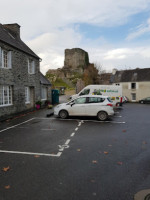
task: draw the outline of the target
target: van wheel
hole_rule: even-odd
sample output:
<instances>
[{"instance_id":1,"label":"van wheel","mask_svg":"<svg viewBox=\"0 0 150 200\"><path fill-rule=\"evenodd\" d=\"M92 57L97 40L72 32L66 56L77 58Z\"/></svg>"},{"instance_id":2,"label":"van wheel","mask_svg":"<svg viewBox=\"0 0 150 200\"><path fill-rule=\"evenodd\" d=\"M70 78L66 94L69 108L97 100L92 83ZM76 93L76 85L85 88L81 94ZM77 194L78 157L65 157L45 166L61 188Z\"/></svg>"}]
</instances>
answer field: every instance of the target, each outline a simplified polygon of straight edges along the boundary
<instances>
[{"instance_id":1,"label":"van wheel","mask_svg":"<svg viewBox=\"0 0 150 200\"><path fill-rule=\"evenodd\" d=\"M108 118L108 114L104 111L100 111L97 115L98 120L103 121L104 121Z\"/></svg>"},{"instance_id":2,"label":"van wheel","mask_svg":"<svg viewBox=\"0 0 150 200\"><path fill-rule=\"evenodd\" d=\"M65 119L68 117L68 112L65 110L61 110L59 113L60 118Z\"/></svg>"}]
</instances>

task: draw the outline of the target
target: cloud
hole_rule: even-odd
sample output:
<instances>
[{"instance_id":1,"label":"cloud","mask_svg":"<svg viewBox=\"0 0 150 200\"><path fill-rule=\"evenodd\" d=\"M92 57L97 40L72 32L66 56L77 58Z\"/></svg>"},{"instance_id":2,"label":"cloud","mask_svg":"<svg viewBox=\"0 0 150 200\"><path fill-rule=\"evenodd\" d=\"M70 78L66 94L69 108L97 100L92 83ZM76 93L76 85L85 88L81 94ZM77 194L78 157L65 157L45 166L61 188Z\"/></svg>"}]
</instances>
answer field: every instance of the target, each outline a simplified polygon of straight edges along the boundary
<instances>
[{"instance_id":1,"label":"cloud","mask_svg":"<svg viewBox=\"0 0 150 200\"><path fill-rule=\"evenodd\" d=\"M55 69L58 68L63 67L64 63L64 50L67 48L79 47L82 37L78 32L76 32L71 28L65 28L62 30L54 30L53 32L49 33L45 33L39 36L34 39L27 42L27 44L35 53L39 55L39 56L42 60L41 65L41 71L45 74L47 70L51 68Z\"/></svg>"},{"instance_id":2,"label":"cloud","mask_svg":"<svg viewBox=\"0 0 150 200\"><path fill-rule=\"evenodd\" d=\"M84 34L79 31L82 24L88 24L99 27L100 29L104 27L115 27L126 24L131 17L136 14L150 11L150 0L121 0L117 1L111 0L68 0L28 0L24 1L16 0L11 1L9 0L1 1L0 12L1 24L10 23L18 23L21 27L21 38L32 50L42 58L41 66L41 70L44 74L50 68L58 68L64 66L64 50L67 48L73 48L78 47L83 49L89 53L90 62L100 62L103 66L109 70L111 68L123 65L133 65L133 67L138 64L144 67L148 64L150 52L149 48L143 46L141 49L129 47L122 43L119 47L115 44L110 44L104 36L100 34L98 38L94 39L86 38ZM148 20L146 25L142 25L138 27L128 35L127 40L131 40L140 36L149 31L150 24L150 20Z\"/></svg>"},{"instance_id":3,"label":"cloud","mask_svg":"<svg viewBox=\"0 0 150 200\"><path fill-rule=\"evenodd\" d=\"M110 48L106 49L102 48L98 48L89 53L91 62L98 62L102 65L105 70L110 72L113 68L122 69L137 68L145 68L149 67L150 55L150 47L132 47L128 48L119 48L114 49L114 48L110 50Z\"/></svg>"},{"instance_id":4,"label":"cloud","mask_svg":"<svg viewBox=\"0 0 150 200\"><path fill-rule=\"evenodd\" d=\"M127 36L126 40L129 41L130 41L144 35L144 34L149 33L150 35L150 17L145 24L142 24L135 28L134 32L132 32Z\"/></svg>"},{"instance_id":5,"label":"cloud","mask_svg":"<svg viewBox=\"0 0 150 200\"><path fill-rule=\"evenodd\" d=\"M142 12L148 9L150 5L150 0L122 0L118 1L110 0L76 0L77 1L71 0L42 0L44 1L38 0L29 0L23 1L17 0L9 1L11 0L6 0L1 2L0 13L1 23L12 23L16 22L20 24L24 29L22 35L27 40L44 33L50 32L57 28L64 27L74 24L83 23L106 27L111 26L115 26L125 24L129 18L131 16L137 13Z\"/></svg>"}]
</instances>

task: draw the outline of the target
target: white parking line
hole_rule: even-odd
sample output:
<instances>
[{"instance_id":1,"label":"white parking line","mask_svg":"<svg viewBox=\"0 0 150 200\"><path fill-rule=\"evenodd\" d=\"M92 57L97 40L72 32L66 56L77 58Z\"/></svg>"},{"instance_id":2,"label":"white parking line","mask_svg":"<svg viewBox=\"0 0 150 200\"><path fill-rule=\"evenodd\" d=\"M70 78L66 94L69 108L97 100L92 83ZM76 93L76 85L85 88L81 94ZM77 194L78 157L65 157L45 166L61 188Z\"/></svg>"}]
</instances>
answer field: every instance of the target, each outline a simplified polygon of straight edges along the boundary
<instances>
[{"instance_id":1,"label":"white parking line","mask_svg":"<svg viewBox=\"0 0 150 200\"><path fill-rule=\"evenodd\" d=\"M56 129L40 129L43 131L56 131Z\"/></svg>"},{"instance_id":2,"label":"white parking line","mask_svg":"<svg viewBox=\"0 0 150 200\"><path fill-rule=\"evenodd\" d=\"M123 124L127 122L121 121L123 122L113 121L105 121L91 120L82 120L81 123L87 122L91 122L102 123L110 123ZM68 119L54 118L50 118L48 119L63 121L61 120L66 121L75 121L73 120L79 121L79 119ZM118 117L119 118L123 117L122 116L118 116ZM117 116L113 116L113 117L117 117Z\"/></svg>"},{"instance_id":3,"label":"white parking line","mask_svg":"<svg viewBox=\"0 0 150 200\"><path fill-rule=\"evenodd\" d=\"M56 154L37 153L31 152L12 151L4 150L0 150L0 153L6 153L15 154L30 155L47 156L56 157L60 157L62 153L62 152L65 148L69 148L69 147L68 143L69 144L71 140L69 139L67 139L64 145L58 145L59 147L59 152ZM6 129L0 130L0 132L4 132L5 131L16 127L31 121L35 119L40 119L57 120L65 120L67 121L72 120L72 121L74 120L79 121L79 119L66 119L50 118L32 118L23 122L7 128ZM75 128L75 131L78 131L79 127L85 122L89 122L102 123L112 123L121 124L125 124L125 122L111 121L104 121L88 120L81 120L78 125L79 126ZM56 130L54 129L42 129L40 130L45 130L49 131L52 130ZM75 132L74 132L69 136L73 137L75 134ZM21 128L26 128L24 127L23 127Z\"/></svg>"},{"instance_id":4,"label":"white parking line","mask_svg":"<svg viewBox=\"0 0 150 200\"><path fill-rule=\"evenodd\" d=\"M74 132L70 135L72 137L76 134Z\"/></svg>"},{"instance_id":5,"label":"white parking line","mask_svg":"<svg viewBox=\"0 0 150 200\"><path fill-rule=\"evenodd\" d=\"M41 153L27 152L14 151L0 150L0 153L6 153L17 154L30 155L46 156L47 156L51 157L49 156L56 157L60 157L62 153L60 152L59 152L56 154L49 154Z\"/></svg>"},{"instance_id":6,"label":"white parking line","mask_svg":"<svg viewBox=\"0 0 150 200\"><path fill-rule=\"evenodd\" d=\"M68 139L65 143L65 145L68 145L70 143L70 139Z\"/></svg>"},{"instance_id":7,"label":"white parking line","mask_svg":"<svg viewBox=\"0 0 150 200\"><path fill-rule=\"evenodd\" d=\"M84 120L85 122L89 122L102 123L110 123L123 124L127 122L112 121L98 121L94 120L96 121L92 120Z\"/></svg>"},{"instance_id":8,"label":"white parking line","mask_svg":"<svg viewBox=\"0 0 150 200\"><path fill-rule=\"evenodd\" d=\"M20 125L28 122L36 118L32 118L28 120L13 126L9 127L5 129L1 130L0 131L1 132L11 129Z\"/></svg>"}]
</instances>

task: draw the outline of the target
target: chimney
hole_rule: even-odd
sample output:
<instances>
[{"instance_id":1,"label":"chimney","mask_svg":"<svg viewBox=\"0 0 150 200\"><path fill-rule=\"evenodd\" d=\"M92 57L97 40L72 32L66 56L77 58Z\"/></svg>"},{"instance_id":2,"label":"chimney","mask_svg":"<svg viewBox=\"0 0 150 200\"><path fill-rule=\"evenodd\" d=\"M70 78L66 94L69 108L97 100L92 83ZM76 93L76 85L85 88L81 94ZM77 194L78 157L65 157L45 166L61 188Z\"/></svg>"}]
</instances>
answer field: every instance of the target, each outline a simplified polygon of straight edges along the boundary
<instances>
[{"instance_id":1,"label":"chimney","mask_svg":"<svg viewBox=\"0 0 150 200\"><path fill-rule=\"evenodd\" d=\"M21 39L20 38L20 25L19 25L16 23L12 24L3 24L3 27L8 30L11 34L17 38Z\"/></svg>"}]
</instances>

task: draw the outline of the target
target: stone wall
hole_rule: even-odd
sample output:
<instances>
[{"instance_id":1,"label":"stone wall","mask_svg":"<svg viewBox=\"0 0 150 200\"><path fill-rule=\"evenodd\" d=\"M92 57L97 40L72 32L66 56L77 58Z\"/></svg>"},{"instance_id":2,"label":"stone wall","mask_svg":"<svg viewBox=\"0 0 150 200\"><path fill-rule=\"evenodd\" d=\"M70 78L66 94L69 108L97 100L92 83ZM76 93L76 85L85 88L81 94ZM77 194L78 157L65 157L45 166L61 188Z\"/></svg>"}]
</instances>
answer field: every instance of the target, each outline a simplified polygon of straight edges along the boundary
<instances>
[{"instance_id":1,"label":"stone wall","mask_svg":"<svg viewBox=\"0 0 150 200\"><path fill-rule=\"evenodd\" d=\"M79 79L77 82L76 87L76 93L78 94L85 86L85 84L83 80Z\"/></svg>"},{"instance_id":2,"label":"stone wall","mask_svg":"<svg viewBox=\"0 0 150 200\"><path fill-rule=\"evenodd\" d=\"M79 48L74 48L72 49L66 49L65 52L65 57L64 66L66 66L72 69L72 70L76 70L77 69L82 68L82 70L88 66L89 62L89 57L87 52Z\"/></svg>"},{"instance_id":3,"label":"stone wall","mask_svg":"<svg viewBox=\"0 0 150 200\"><path fill-rule=\"evenodd\" d=\"M73 82L73 83L77 81L77 79L81 77L82 74L83 76L84 71L89 65L89 57L87 52L79 48L74 48L72 49L66 49L65 52L64 67L60 68L56 70L51 69L47 71L47 73L46 74L50 81L51 80L53 83L56 79L57 78L61 78L65 83L67 78L70 81L69 85L75 86L71 83Z\"/></svg>"},{"instance_id":4,"label":"stone wall","mask_svg":"<svg viewBox=\"0 0 150 200\"><path fill-rule=\"evenodd\" d=\"M0 68L0 85L8 85L12 86L13 97L12 101L13 101L12 105L6 106L0 106L0 118L5 117L5 116L20 112L33 108L35 106L35 102L40 99L41 94L40 87L40 81L39 64L39 60L27 54L1 42L0 43L0 47L7 50L11 51L12 55L12 68L10 69ZM30 87L31 89L31 95L32 99L30 104L25 104L25 87ZM28 71L28 59L30 59L34 60L35 64L35 74L29 74Z\"/></svg>"}]
</instances>

